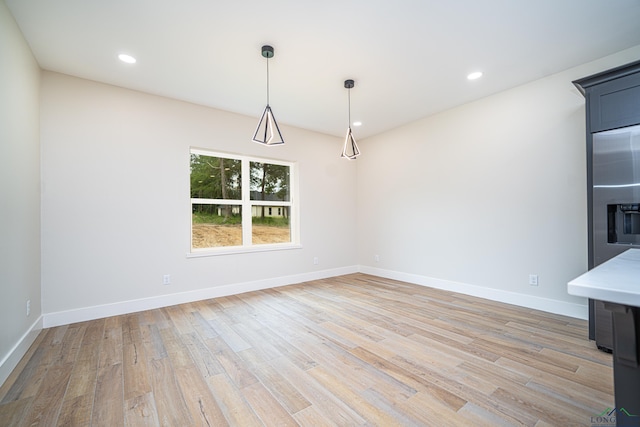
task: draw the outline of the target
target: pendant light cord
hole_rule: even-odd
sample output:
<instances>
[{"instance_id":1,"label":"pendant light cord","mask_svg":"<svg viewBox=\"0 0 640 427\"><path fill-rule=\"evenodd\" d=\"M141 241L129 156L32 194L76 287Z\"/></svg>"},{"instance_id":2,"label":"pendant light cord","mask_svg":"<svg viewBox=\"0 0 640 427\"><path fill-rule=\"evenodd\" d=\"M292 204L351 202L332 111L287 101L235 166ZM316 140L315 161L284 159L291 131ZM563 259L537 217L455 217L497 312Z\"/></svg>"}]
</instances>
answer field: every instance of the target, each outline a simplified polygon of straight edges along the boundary
<instances>
[{"instance_id":1,"label":"pendant light cord","mask_svg":"<svg viewBox=\"0 0 640 427\"><path fill-rule=\"evenodd\" d=\"M267 107L269 104L269 59L267 56L266 66L267 74L266 72L267 80L267 86L266 84L267 92Z\"/></svg>"},{"instance_id":2,"label":"pendant light cord","mask_svg":"<svg viewBox=\"0 0 640 427\"><path fill-rule=\"evenodd\" d=\"M351 118L350 114L351 110L350 99L350 90L352 89L348 89L348 128L350 128L351 122Z\"/></svg>"}]
</instances>

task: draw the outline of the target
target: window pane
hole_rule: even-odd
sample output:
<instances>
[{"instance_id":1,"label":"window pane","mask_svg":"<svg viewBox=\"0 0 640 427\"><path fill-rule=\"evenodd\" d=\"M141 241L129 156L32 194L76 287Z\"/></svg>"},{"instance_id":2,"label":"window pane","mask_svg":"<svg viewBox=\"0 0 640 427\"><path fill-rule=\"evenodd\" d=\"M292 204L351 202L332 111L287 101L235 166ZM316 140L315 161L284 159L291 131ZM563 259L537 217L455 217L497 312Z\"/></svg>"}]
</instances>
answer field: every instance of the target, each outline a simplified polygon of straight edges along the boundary
<instances>
[{"instance_id":1,"label":"window pane","mask_svg":"<svg viewBox=\"0 0 640 427\"><path fill-rule=\"evenodd\" d=\"M276 201L290 201L290 167L288 166L257 162L250 162L251 182L251 189L250 200Z\"/></svg>"},{"instance_id":2,"label":"window pane","mask_svg":"<svg viewBox=\"0 0 640 427\"><path fill-rule=\"evenodd\" d=\"M224 205L192 204L192 248L205 248L231 246L242 246L241 205Z\"/></svg>"},{"instance_id":3,"label":"window pane","mask_svg":"<svg viewBox=\"0 0 640 427\"><path fill-rule=\"evenodd\" d=\"M252 206L252 244L288 243L291 242L290 220L290 208L287 206Z\"/></svg>"},{"instance_id":4,"label":"window pane","mask_svg":"<svg viewBox=\"0 0 640 427\"><path fill-rule=\"evenodd\" d=\"M224 199L241 200L241 160L231 159L201 155L192 153L190 162L191 178L191 198L218 199Z\"/></svg>"}]
</instances>

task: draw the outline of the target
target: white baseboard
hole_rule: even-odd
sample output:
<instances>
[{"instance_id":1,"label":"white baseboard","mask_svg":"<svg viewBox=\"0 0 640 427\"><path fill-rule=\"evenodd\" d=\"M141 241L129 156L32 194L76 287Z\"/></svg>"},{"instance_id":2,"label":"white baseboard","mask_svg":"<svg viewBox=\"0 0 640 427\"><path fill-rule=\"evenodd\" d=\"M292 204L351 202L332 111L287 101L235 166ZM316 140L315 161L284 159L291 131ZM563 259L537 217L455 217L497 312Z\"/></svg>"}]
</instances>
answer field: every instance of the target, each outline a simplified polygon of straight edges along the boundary
<instances>
[{"instance_id":1,"label":"white baseboard","mask_svg":"<svg viewBox=\"0 0 640 427\"><path fill-rule=\"evenodd\" d=\"M65 311L49 313L44 314L44 327L48 328L63 325L153 309L213 298L238 294L253 291L283 286L359 272L357 266L339 268L267 279L208 288L186 292L162 295L148 298L94 306Z\"/></svg>"},{"instance_id":2,"label":"white baseboard","mask_svg":"<svg viewBox=\"0 0 640 427\"><path fill-rule=\"evenodd\" d=\"M529 295L511 292L503 290L487 288L475 285L433 278L424 276L365 266L360 266L360 272L419 285L455 292L519 306L580 319L588 320L588 305L577 304Z\"/></svg>"},{"instance_id":3,"label":"white baseboard","mask_svg":"<svg viewBox=\"0 0 640 427\"><path fill-rule=\"evenodd\" d=\"M228 285L122 302L88 307L66 311L42 314L0 363L0 385L5 381L35 340L41 329L118 315L131 313L213 298L311 281L360 272L410 283L474 296L524 307L581 319L588 319L588 306L495 289L486 288L474 285L365 266L346 267Z\"/></svg>"},{"instance_id":4,"label":"white baseboard","mask_svg":"<svg viewBox=\"0 0 640 427\"><path fill-rule=\"evenodd\" d=\"M4 383L26 353L37 337L39 333L43 328L43 318L41 315L20 339L17 343L0 362L0 386Z\"/></svg>"},{"instance_id":5,"label":"white baseboard","mask_svg":"<svg viewBox=\"0 0 640 427\"><path fill-rule=\"evenodd\" d=\"M202 289L141 299L87 307L66 311L43 314L43 324L45 328L131 313L185 303L265 289L360 272L415 284L474 296L581 319L588 319L588 306L501 290L482 287L474 285L365 266L346 267L274 278Z\"/></svg>"}]
</instances>

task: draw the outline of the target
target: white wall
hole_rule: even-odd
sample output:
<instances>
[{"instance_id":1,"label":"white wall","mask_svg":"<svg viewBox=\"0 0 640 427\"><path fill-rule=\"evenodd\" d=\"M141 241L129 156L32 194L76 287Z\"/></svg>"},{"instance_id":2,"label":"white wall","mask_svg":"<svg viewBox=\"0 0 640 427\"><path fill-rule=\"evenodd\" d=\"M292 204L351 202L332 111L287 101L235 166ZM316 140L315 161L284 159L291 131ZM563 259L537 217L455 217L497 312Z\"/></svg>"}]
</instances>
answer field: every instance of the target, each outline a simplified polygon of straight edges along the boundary
<instances>
[{"instance_id":1,"label":"white wall","mask_svg":"<svg viewBox=\"0 0 640 427\"><path fill-rule=\"evenodd\" d=\"M40 70L28 46L4 2L0 0L0 384L3 382L35 337L39 328L41 291L40 286L40 166L39 143L39 110L38 103ZM26 316L26 301L31 300L31 314Z\"/></svg>"},{"instance_id":2,"label":"white wall","mask_svg":"<svg viewBox=\"0 0 640 427\"><path fill-rule=\"evenodd\" d=\"M249 142L256 119L44 71L38 87L38 67L4 4L0 2L2 113L0 167L2 175L2 297L0 301L0 357L6 357L36 329L41 311L48 326L185 301L356 271L358 263L362 271L534 306L549 304L553 310L586 316L585 300L566 295L566 281L586 270L586 215L584 137L584 100L571 85L572 80L634 60L640 55L640 47L439 114L361 142L363 154L356 163L339 160L341 139L284 126L287 146L268 148ZM189 243L188 152L190 146L298 161L300 178L302 249L198 258L187 258ZM40 115L42 196L39 200L38 92L41 96ZM526 283L530 272L540 275L540 287L531 287ZM32 299L32 316L26 319L23 309L27 298ZM172 285L162 286L162 274L172 275ZM42 271L42 295L40 299L40 267Z\"/></svg>"},{"instance_id":3,"label":"white wall","mask_svg":"<svg viewBox=\"0 0 640 427\"><path fill-rule=\"evenodd\" d=\"M355 164L339 159L341 139L286 126L281 128L287 144L277 147L264 147L251 142L257 119L49 72L43 72L41 116L42 140L42 246L43 308L46 326L222 294L294 282L357 270ZM301 237L302 249L196 258L187 258L190 239L189 146L268 157L298 162L300 175ZM162 274L170 274L172 283L168 287L162 284ZM313 265L313 257L319 257L319 265ZM256 114L261 113L262 106L256 104Z\"/></svg>"},{"instance_id":4,"label":"white wall","mask_svg":"<svg viewBox=\"0 0 640 427\"><path fill-rule=\"evenodd\" d=\"M636 60L640 55L640 46L421 120L361 142L363 154L358 165L358 191L359 261L364 271L582 317L587 317L586 300L569 296L566 291L566 283L587 269L586 168L584 98L570 82L576 79ZM530 273L539 275L539 287L533 287L528 284Z\"/></svg>"}]
</instances>

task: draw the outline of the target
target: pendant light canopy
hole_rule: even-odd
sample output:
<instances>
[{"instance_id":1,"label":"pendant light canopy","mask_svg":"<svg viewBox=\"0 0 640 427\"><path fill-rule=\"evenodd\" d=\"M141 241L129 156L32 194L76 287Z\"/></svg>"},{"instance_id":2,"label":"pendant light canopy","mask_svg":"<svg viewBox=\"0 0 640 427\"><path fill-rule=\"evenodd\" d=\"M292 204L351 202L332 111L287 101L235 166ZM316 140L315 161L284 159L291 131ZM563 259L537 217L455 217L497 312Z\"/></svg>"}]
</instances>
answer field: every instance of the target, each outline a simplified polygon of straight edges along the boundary
<instances>
[{"instance_id":1,"label":"pendant light canopy","mask_svg":"<svg viewBox=\"0 0 640 427\"><path fill-rule=\"evenodd\" d=\"M274 56L274 48L268 45L264 45L261 50L262 56L267 59L266 67L267 85L267 104L261 117L253 137L252 141L269 146L280 145L285 143L269 103L269 59Z\"/></svg>"},{"instance_id":2,"label":"pendant light canopy","mask_svg":"<svg viewBox=\"0 0 640 427\"><path fill-rule=\"evenodd\" d=\"M361 154L352 133L351 127L350 104L350 89L355 86L354 80L349 79L344 81L344 87L348 89L348 127L342 152L341 157L349 160L353 160Z\"/></svg>"}]
</instances>

